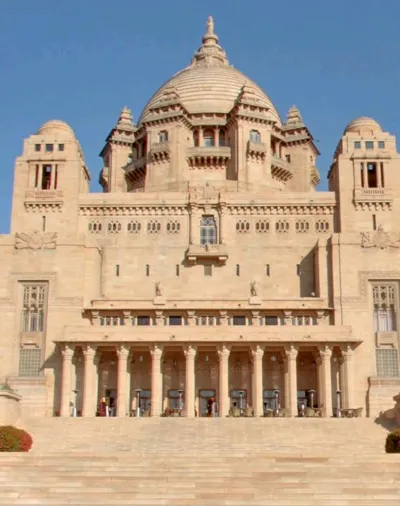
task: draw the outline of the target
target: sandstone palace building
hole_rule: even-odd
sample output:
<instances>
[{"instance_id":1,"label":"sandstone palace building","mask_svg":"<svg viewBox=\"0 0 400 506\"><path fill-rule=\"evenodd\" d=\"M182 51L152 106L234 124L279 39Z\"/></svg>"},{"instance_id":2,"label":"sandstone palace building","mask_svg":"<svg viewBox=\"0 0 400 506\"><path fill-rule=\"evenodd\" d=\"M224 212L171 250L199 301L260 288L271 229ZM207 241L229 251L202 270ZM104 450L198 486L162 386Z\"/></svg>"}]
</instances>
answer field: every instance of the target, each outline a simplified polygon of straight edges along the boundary
<instances>
[{"instance_id":1,"label":"sandstone palace building","mask_svg":"<svg viewBox=\"0 0 400 506\"><path fill-rule=\"evenodd\" d=\"M0 236L0 302L1 324L0 367L2 379L21 394L23 413L40 417L70 416L74 409L83 418L97 415L101 399L113 400L117 418L131 415L138 403L144 415L157 416L168 412L190 417L205 415L210 397L216 399L216 413L223 418L237 408L260 417L272 407L287 416L298 416L299 405L315 407L322 416L333 416L339 406L372 417L393 406L393 396L400 391L399 352L400 224L400 161L395 138L373 119L364 116L349 122L338 142L329 172L329 191L316 191L321 178L317 167L318 149L297 107L292 107L283 121L265 91L230 64L209 18L202 44L187 67L177 73L153 95L135 124L129 109L123 109L102 150L101 193L89 192L91 176L74 130L62 120L48 121L24 141L23 152L16 160L10 235Z\"/></svg>"}]
</instances>

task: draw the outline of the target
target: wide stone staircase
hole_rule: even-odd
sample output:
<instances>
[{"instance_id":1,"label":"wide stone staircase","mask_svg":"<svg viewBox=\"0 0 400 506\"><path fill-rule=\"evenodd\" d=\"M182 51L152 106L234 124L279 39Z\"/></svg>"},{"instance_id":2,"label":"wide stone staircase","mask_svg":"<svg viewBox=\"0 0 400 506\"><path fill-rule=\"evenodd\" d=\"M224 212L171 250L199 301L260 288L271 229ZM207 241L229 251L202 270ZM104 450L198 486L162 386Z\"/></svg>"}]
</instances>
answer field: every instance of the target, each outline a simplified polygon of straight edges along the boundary
<instances>
[{"instance_id":1,"label":"wide stone staircase","mask_svg":"<svg viewBox=\"0 0 400 506\"><path fill-rule=\"evenodd\" d=\"M56 418L29 421L25 425L34 437L34 448L27 454L0 454L0 504L109 505L236 505L339 506L400 505L400 454L388 455L384 454L385 429L369 419L329 419L241 418L237 419L133 418L120 419L114 418Z\"/></svg>"}]
</instances>

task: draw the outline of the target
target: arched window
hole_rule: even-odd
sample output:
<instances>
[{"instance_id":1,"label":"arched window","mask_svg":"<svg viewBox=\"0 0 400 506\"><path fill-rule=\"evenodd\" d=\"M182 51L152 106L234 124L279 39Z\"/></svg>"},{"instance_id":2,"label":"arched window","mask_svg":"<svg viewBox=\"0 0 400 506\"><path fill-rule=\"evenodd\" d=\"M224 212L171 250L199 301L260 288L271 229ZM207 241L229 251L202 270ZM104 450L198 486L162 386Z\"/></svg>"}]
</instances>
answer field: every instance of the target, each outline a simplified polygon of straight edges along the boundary
<instances>
[{"instance_id":1,"label":"arched window","mask_svg":"<svg viewBox=\"0 0 400 506\"><path fill-rule=\"evenodd\" d=\"M214 145L214 131L210 129L208 129L204 131L203 139L204 141L204 147L213 147Z\"/></svg>"},{"instance_id":2,"label":"arched window","mask_svg":"<svg viewBox=\"0 0 400 506\"><path fill-rule=\"evenodd\" d=\"M159 143L168 141L168 132L165 130L159 132Z\"/></svg>"},{"instance_id":3,"label":"arched window","mask_svg":"<svg viewBox=\"0 0 400 506\"><path fill-rule=\"evenodd\" d=\"M217 229L214 217L212 216L203 216L201 220L200 227L200 245L213 244L217 244Z\"/></svg>"},{"instance_id":4,"label":"arched window","mask_svg":"<svg viewBox=\"0 0 400 506\"><path fill-rule=\"evenodd\" d=\"M250 133L249 138L251 142L256 143L260 143L261 141L261 136L259 131L255 130L251 130Z\"/></svg>"}]
</instances>

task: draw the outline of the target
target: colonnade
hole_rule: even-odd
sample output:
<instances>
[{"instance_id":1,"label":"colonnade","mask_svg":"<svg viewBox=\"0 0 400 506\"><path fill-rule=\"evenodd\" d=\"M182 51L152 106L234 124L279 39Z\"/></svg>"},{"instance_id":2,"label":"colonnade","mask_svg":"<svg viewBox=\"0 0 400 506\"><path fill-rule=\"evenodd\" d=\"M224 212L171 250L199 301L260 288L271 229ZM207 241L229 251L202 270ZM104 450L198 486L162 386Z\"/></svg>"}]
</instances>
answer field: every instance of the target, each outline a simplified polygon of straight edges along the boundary
<instances>
[{"instance_id":1,"label":"colonnade","mask_svg":"<svg viewBox=\"0 0 400 506\"><path fill-rule=\"evenodd\" d=\"M81 348L83 355L83 381L82 416L86 417L95 416L97 407L98 360L101 354L101 346L94 344L79 344L64 343L61 348L62 354L60 416L71 416L71 393L74 387L72 379L72 362L76 348ZM343 408L354 408L353 388L354 382L354 351L352 345L329 345L325 344L315 347L320 401L323 416L331 417L333 412L332 397L332 354L340 361L339 372L342 404ZM295 344L283 345L282 355L284 371L284 389L285 407L290 416L296 416L298 412L298 360L299 346ZM117 380L116 417L126 417L129 411L130 390L128 386L130 354L136 352L133 344L124 343L116 345L117 363ZM162 360L164 349L162 345L152 344L149 348L151 359L151 416L160 416L162 412L163 394L163 367ZM262 416L264 412L263 399L263 357L266 349L265 345L254 345L249 347L250 356L253 366L251 370L252 406L255 416ZM194 417L196 412L195 406L196 388L196 357L199 346L188 344L182 346L185 358L184 414L188 417ZM229 357L234 346L223 344L216 347L219 364L218 373L218 404L220 417L228 416L230 407L229 376Z\"/></svg>"}]
</instances>

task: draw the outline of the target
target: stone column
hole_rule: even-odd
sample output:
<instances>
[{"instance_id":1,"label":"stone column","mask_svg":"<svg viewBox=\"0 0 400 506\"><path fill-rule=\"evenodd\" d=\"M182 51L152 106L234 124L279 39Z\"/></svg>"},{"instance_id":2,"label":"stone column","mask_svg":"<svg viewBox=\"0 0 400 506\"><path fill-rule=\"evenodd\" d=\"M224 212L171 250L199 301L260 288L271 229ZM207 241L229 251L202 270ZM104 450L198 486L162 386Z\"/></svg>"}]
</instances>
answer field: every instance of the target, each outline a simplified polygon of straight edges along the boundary
<instances>
[{"instance_id":1,"label":"stone column","mask_svg":"<svg viewBox=\"0 0 400 506\"><path fill-rule=\"evenodd\" d=\"M345 384L346 383L345 378L344 361L344 357L340 355L339 360L339 388L341 392L341 407L342 409L347 407L346 391Z\"/></svg>"},{"instance_id":2,"label":"stone column","mask_svg":"<svg viewBox=\"0 0 400 506\"><path fill-rule=\"evenodd\" d=\"M219 417L226 417L229 413L229 361L230 349L227 345L223 345L218 349L219 363Z\"/></svg>"},{"instance_id":3,"label":"stone column","mask_svg":"<svg viewBox=\"0 0 400 506\"><path fill-rule=\"evenodd\" d=\"M293 345L289 345L285 350L288 363L287 365L288 369L289 396L289 401L288 406L292 417L297 416L298 412L297 404L297 364L298 348Z\"/></svg>"},{"instance_id":4,"label":"stone column","mask_svg":"<svg viewBox=\"0 0 400 506\"><path fill-rule=\"evenodd\" d=\"M62 356L62 367L61 390L61 403L60 416L65 417L71 416L71 409L70 402L71 404L72 374L72 360L74 353L74 345L70 345L66 344L61 348Z\"/></svg>"},{"instance_id":5,"label":"stone column","mask_svg":"<svg viewBox=\"0 0 400 506\"><path fill-rule=\"evenodd\" d=\"M96 366L95 365L95 358L97 347L98 346L88 345L83 346L84 366L83 393L83 402L82 417L90 417L95 416L96 412L95 405L95 391L94 387Z\"/></svg>"},{"instance_id":6,"label":"stone column","mask_svg":"<svg viewBox=\"0 0 400 506\"><path fill-rule=\"evenodd\" d=\"M124 345L119 345L117 348L118 364L117 403L117 417L125 417L127 413L128 402L127 387L127 383L128 375L127 366L130 348Z\"/></svg>"},{"instance_id":7,"label":"stone column","mask_svg":"<svg viewBox=\"0 0 400 506\"><path fill-rule=\"evenodd\" d=\"M264 349L258 345L252 348L253 365L252 386L252 401L254 413L254 416L258 417L263 415L263 361Z\"/></svg>"},{"instance_id":8,"label":"stone column","mask_svg":"<svg viewBox=\"0 0 400 506\"><path fill-rule=\"evenodd\" d=\"M377 183L377 187L380 188L382 187L381 168L381 164L380 162L376 162L375 165L376 169Z\"/></svg>"},{"instance_id":9,"label":"stone column","mask_svg":"<svg viewBox=\"0 0 400 506\"><path fill-rule=\"evenodd\" d=\"M219 127L217 127L219 126L215 127L214 132L214 146L219 146Z\"/></svg>"},{"instance_id":10,"label":"stone column","mask_svg":"<svg viewBox=\"0 0 400 506\"><path fill-rule=\"evenodd\" d=\"M150 350L150 352L152 359L152 373L151 396L151 416L160 416L161 412L163 382L161 366L161 360L163 352L162 346L158 345L153 345Z\"/></svg>"},{"instance_id":11,"label":"stone column","mask_svg":"<svg viewBox=\"0 0 400 506\"><path fill-rule=\"evenodd\" d=\"M343 375L344 383L342 387L342 391L344 392L344 398L345 404L342 406L347 409L353 409L357 406L355 406L354 384L354 351L350 345L342 347L343 366Z\"/></svg>"},{"instance_id":12,"label":"stone column","mask_svg":"<svg viewBox=\"0 0 400 506\"><path fill-rule=\"evenodd\" d=\"M323 412L323 417L330 417L333 415L332 398L332 392L331 369L332 346L325 345L321 347L320 346L319 351L321 359L321 379L322 397L324 405Z\"/></svg>"},{"instance_id":13,"label":"stone column","mask_svg":"<svg viewBox=\"0 0 400 506\"><path fill-rule=\"evenodd\" d=\"M186 372L185 383L185 412L187 417L191 418L195 416L195 369L196 347L189 345L185 347L184 352L186 359L186 367L185 374Z\"/></svg>"}]
</instances>

